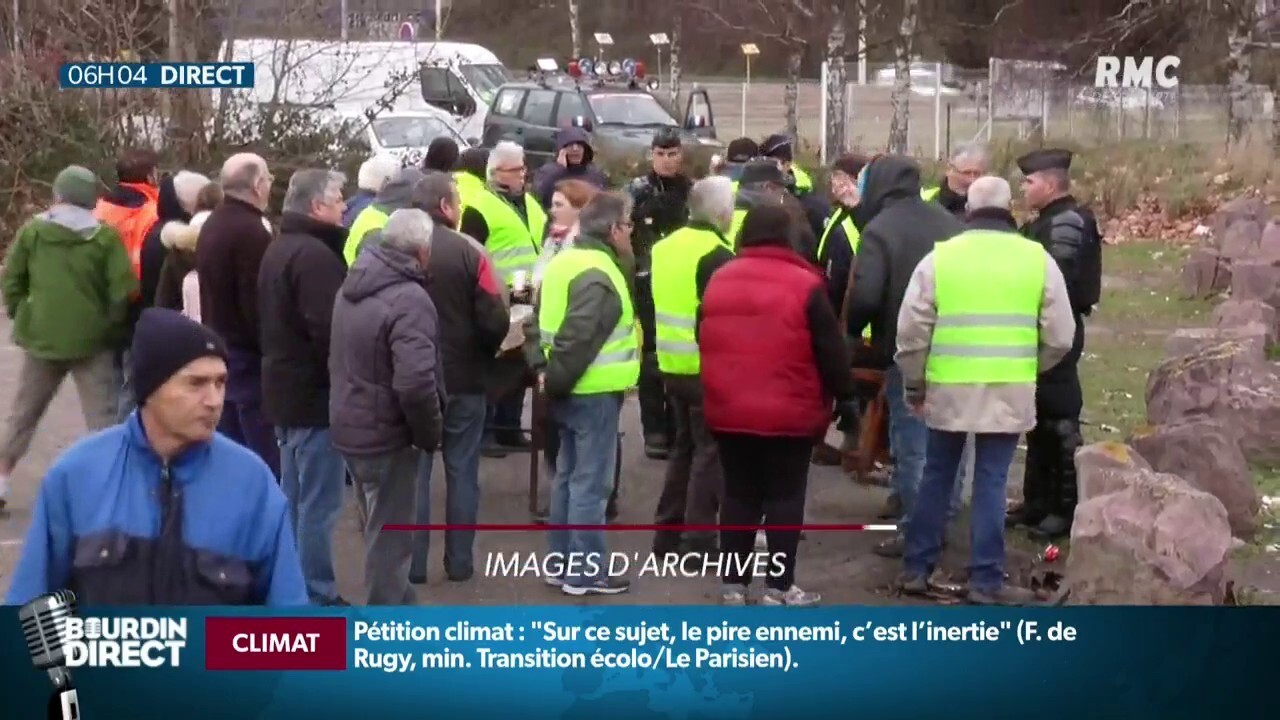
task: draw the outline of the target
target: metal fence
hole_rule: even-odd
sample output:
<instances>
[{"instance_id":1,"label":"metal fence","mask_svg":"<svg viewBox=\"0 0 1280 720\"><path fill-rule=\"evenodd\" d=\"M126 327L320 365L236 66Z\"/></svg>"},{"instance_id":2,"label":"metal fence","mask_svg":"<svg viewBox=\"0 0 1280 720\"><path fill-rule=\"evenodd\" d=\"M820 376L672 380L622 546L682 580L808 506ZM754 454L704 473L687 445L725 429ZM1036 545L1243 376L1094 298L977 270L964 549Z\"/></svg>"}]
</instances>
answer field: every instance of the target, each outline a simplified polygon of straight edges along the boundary
<instances>
[{"instance_id":1,"label":"metal fence","mask_svg":"<svg viewBox=\"0 0 1280 720\"><path fill-rule=\"evenodd\" d=\"M1226 144L1230 99L1226 85L1182 85L1172 90L1098 90L1087 84L1058 78L1058 73L956 74L944 68L940 93L934 72L914 68L910 95L908 144L911 152L923 156L946 153L949 147L976 139L1026 138L1038 133L1087 145L1134 139L1171 140L1208 144ZM742 134L757 138L786 128L785 83L774 80L750 83L720 78L682 83L684 90L692 86L708 89L720 137L729 138ZM887 146L892 112L892 66L874 65L867 69L867 84L850 83L846 92L847 134L851 148L882 149ZM821 143L825 96L819 80L804 79L798 88L798 129L801 140L817 150ZM1263 86L1251 87L1245 133L1269 143L1276 102L1271 92ZM848 63L846 76L854 81L858 76L855 63Z\"/></svg>"}]
</instances>

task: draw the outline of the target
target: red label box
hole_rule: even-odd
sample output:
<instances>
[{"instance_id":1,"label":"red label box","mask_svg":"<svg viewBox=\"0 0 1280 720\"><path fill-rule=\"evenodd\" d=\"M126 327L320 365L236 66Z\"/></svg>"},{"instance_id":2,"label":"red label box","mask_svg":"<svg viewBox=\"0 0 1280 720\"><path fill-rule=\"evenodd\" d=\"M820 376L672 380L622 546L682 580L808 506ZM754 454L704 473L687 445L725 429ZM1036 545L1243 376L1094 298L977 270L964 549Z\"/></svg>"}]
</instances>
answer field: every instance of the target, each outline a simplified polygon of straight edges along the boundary
<instances>
[{"instance_id":1,"label":"red label box","mask_svg":"<svg viewBox=\"0 0 1280 720\"><path fill-rule=\"evenodd\" d=\"M266 618L208 617L205 623L205 670L290 671L297 670L326 671L345 670L347 666L347 622L345 618L320 617Z\"/></svg>"}]
</instances>

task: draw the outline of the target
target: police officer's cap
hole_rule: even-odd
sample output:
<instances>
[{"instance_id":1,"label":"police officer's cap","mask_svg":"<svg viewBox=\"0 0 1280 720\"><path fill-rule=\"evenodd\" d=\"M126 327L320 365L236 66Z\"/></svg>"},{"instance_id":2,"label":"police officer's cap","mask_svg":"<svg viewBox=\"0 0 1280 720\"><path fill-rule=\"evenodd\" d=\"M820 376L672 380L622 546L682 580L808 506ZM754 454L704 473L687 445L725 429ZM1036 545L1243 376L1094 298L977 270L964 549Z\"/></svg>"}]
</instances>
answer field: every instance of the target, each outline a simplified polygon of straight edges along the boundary
<instances>
[{"instance_id":1,"label":"police officer's cap","mask_svg":"<svg viewBox=\"0 0 1280 720\"><path fill-rule=\"evenodd\" d=\"M1041 149L1026 154L1017 159L1017 165L1024 176L1047 170L1056 170L1069 171L1073 155L1071 151L1063 149Z\"/></svg>"},{"instance_id":2,"label":"police officer's cap","mask_svg":"<svg viewBox=\"0 0 1280 720\"><path fill-rule=\"evenodd\" d=\"M753 160L745 165L739 180L740 184L745 185L756 183L773 183L780 186L786 186L786 179L776 162L769 160Z\"/></svg>"},{"instance_id":3,"label":"police officer's cap","mask_svg":"<svg viewBox=\"0 0 1280 720\"><path fill-rule=\"evenodd\" d=\"M793 146L792 139L787 135L779 133L775 133L766 138L760 147L760 151L763 156L775 158L785 161L791 161L793 154Z\"/></svg>"},{"instance_id":4,"label":"police officer's cap","mask_svg":"<svg viewBox=\"0 0 1280 720\"><path fill-rule=\"evenodd\" d=\"M756 142L750 138L742 137L731 141L727 147L726 158L727 162L740 163L745 163L759 156L760 150Z\"/></svg>"},{"instance_id":5,"label":"police officer's cap","mask_svg":"<svg viewBox=\"0 0 1280 720\"><path fill-rule=\"evenodd\" d=\"M650 145L654 149L674 149L682 147L682 139L678 131L674 129L665 129L655 134Z\"/></svg>"}]
</instances>

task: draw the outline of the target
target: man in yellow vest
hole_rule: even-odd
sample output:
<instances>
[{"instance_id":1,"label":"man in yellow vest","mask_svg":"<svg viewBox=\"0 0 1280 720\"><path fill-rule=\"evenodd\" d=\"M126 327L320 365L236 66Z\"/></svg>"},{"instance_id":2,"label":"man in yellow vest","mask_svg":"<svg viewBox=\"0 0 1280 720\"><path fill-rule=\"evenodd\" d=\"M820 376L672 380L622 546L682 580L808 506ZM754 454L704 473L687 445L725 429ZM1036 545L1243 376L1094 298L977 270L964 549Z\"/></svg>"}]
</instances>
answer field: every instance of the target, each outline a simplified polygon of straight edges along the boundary
<instances>
[{"instance_id":1,"label":"man in yellow vest","mask_svg":"<svg viewBox=\"0 0 1280 720\"><path fill-rule=\"evenodd\" d=\"M901 590L915 594L929 593L929 578L939 558L951 497L967 435L974 433L975 461L972 519L973 546L968 585L968 600L977 604L1020 605L1035 600L1030 591L1004 583L1004 521L1007 477L1020 435L1034 427L1037 373L1058 364L1070 349L1076 328L1065 281L1056 263L1040 245L1017 234L1008 211L1012 191L1005 179L987 176L973 183L967 199L974 214L993 209L989 225L980 225L938 245L914 268L898 319L896 364L900 371L907 404L928 426L925 470L906 533Z\"/></svg>"},{"instance_id":2,"label":"man in yellow vest","mask_svg":"<svg viewBox=\"0 0 1280 720\"><path fill-rule=\"evenodd\" d=\"M960 146L951 155L943 182L939 185L922 189L921 197L927 201L935 201L958 218L964 218L966 211L966 197L969 188L974 181L988 172L990 164L990 153L987 147L979 142Z\"/></svg>"},{"instance_id":3,"label":"man in yellow vest","mask_svg":"<svg viewBox=\"0 0 1280 720\"><path fill-rule=\"evenodd\" d=\"M731 180L722 176L712 176L694 183L689 195L690 223L659 241L653 249L651 274L655 309L657 361L675 415L675 437L655 515L655 525L716 525L723 488L723 478L716 441L707 428L703 414L699 351L695 332L698 310L704 290L714 272L734 258L725 234L732 221L734 197ZM680 531L658 531L652 548L657 556L675 552L716 552L718 532L710 531L682 535Z\"/></svg>"},{"instance_id":4,"label":"man in yellow vest","mask_svg":"<svg viewBox=\"0 0 1280 720\"><path fill-rule=\"evenodd\" d=\"M465 205L459 229L486 247L502 282L518 297L531 287L530 278L539 253L548 218L536 197L526 191L527 170L524 149L516 143L504 141L498 143L489 153L486 164L487 185L482 189L462 190ZM504 448L527 449L529 441L521 429L521 419L525 392L521 389L495 402L490 408L484 453L491 458L505 455Z\"/></svg>"},{"instance_id":5,"label":"man in yellow vest","mask_svg":"<svg viewBox=\"0 0 1280 720\"><path fill-rule=\"evenodd\" d=\"M526 348L536 344L542 355L528 358L539 371L539 383L550 400L549 411L559 427L560 446L550 508L549 525L600 526L596 529L550 530L550 550L564 562L546 581L573 596L618 594L629 590L629 580L611 574L605 539L606 507L611 493L618 446L619 416L625 392L637 385L640 371L640 351L628 274L632 272L631 227L629 200L614 193L602 193L588 202L579 215L580 232L573 247L561 251L547 266L541 287L536 329L528 327Z\"/></svg>"},{"instance_id":6,"label":"man in yellow vest","mask_svg":"<svg viewBox=\"0 0 1280 720\"><path fill-rule=\"evenodd\" d=\"M414 167L401 169L378 193L373 201L358 214L350 226L343 250L344 258L349 266L355 262L366 236L372 231L382 229L394 211L411 207L412 190L425 175L422 171Z\"/></svg>"},{"instance_id":7,"label":"man in yellow vest","mask_svg":"<svg viewBox=\"0 0 1280 720\"><path fill-rule=\"evenodd\" d=\"M489 152L488 148L468 148L462 152L459 158L457 166L453 173L458 188L460 207L464 212L468 205L468 201L477 194L485 189L485 178Z\"/></svg>"}]
</instances>

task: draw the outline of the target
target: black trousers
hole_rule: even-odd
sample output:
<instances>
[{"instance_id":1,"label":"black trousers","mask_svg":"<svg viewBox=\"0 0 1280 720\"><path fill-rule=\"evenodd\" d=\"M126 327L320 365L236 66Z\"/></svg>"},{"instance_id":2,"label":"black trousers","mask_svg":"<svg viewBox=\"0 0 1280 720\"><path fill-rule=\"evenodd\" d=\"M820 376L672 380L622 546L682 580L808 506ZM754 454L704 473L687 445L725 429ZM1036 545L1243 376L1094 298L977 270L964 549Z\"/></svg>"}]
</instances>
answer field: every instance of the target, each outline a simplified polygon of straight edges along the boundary
<instances>
[{"instance_id":1,"label":"black trousers","mask_svg":"<svg viewBox=\"0 0 1280 720\"><path fill-rule=\"evenodd\" d=\"M655 309L652 294L650 276L646 274L636 277L636 314L642 327L642 352L638 391L642 429L646 440L653 438L669 444L674 433L674 412L668 401L657 359L656 346Z\"/></svg>"},{"instance_id":2,"label":"black trousers","mask_svg":"<svg viewBox=\"0 0 1280 720\"><path fill-rule=\"evenodd\" d=\"M794 584L797 552L800 538L800 530L770 530L769 525L798 526L803 524L810 459L814 443L811 438L786 438L739 434L718 433L716 437L724 473L725 491L719 522L725 526L760 525L763 518L770 556L782 555L783 572L775 577L772 573L766 578L766 587L786 591ZM721 530L721 550L736 559L727 559L722 578L725 584L748 585L752 577L737 570L752 568L755 532L750 530Z\"/></svg>"},{"instance_id":3,"label":"black trousers","mask_svg":"<svg viewBox=\"0 0 1280 720\"><path fill-rule=\"evenodd\" d=\"M1024 506L1032 516L1051 514L1071 520L1078 498L1078 486L1074 458L1075 451L1083 444L1079 420L1083 404L1082 388L1079 373L1079 361L1082 356L1084 341L1084 319L1077 315L1075 336L1072 349L1062 361L1038 378L1036 393L1037 425L1027 436L1027 454L1023 486Z\"/></svg>"}]
</instances>

